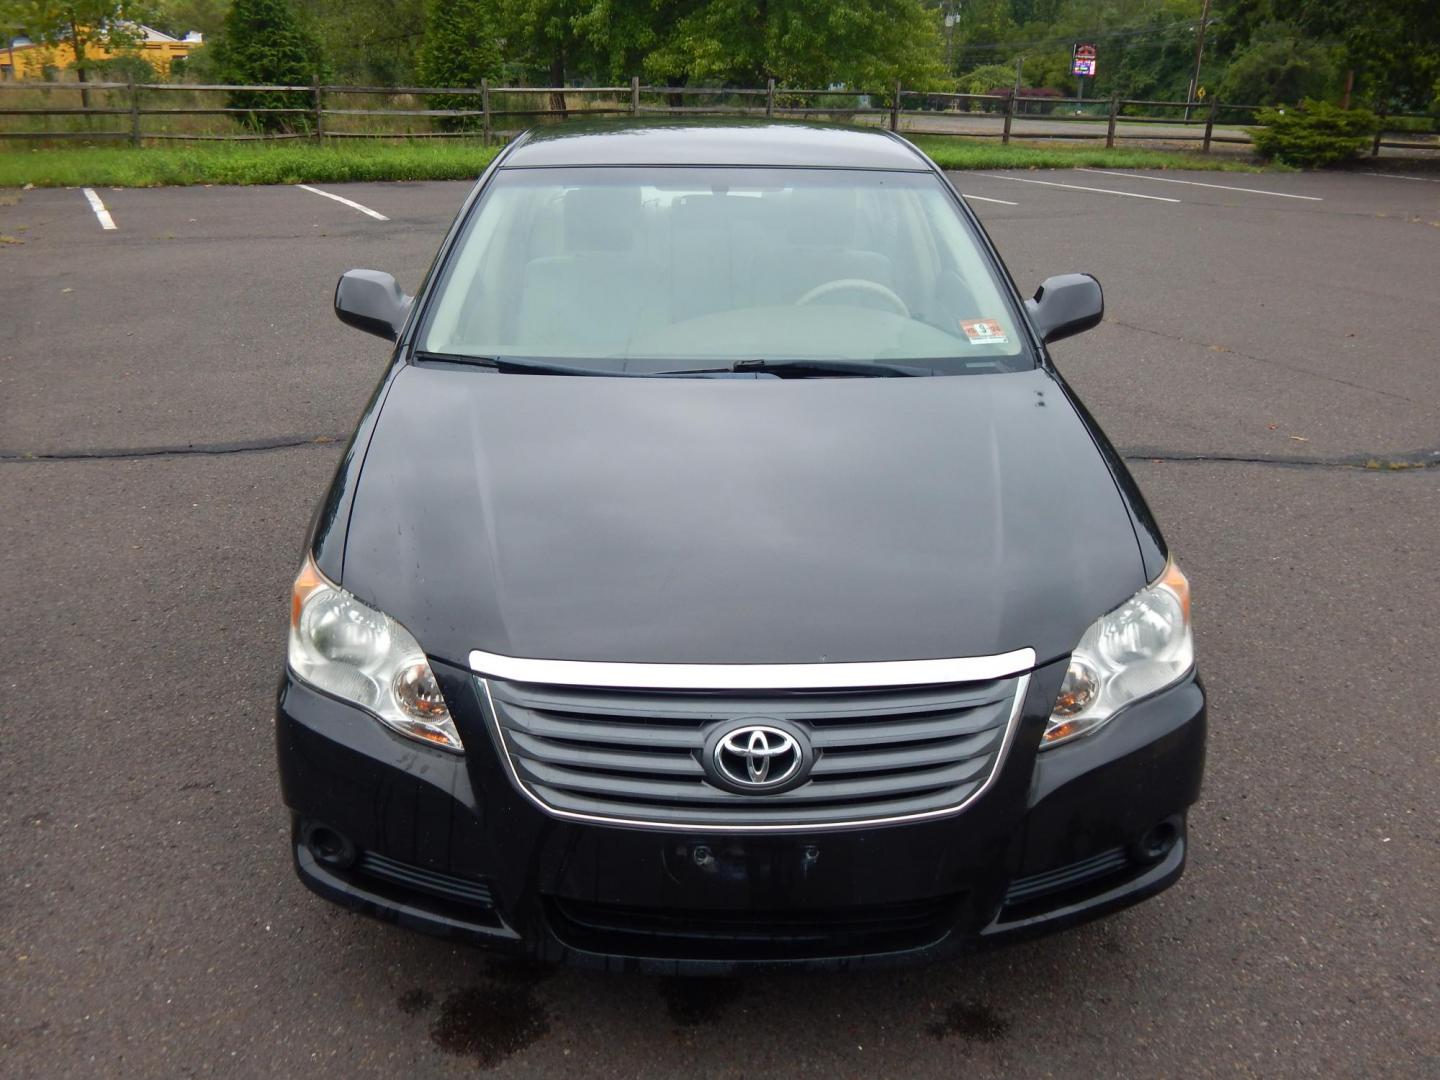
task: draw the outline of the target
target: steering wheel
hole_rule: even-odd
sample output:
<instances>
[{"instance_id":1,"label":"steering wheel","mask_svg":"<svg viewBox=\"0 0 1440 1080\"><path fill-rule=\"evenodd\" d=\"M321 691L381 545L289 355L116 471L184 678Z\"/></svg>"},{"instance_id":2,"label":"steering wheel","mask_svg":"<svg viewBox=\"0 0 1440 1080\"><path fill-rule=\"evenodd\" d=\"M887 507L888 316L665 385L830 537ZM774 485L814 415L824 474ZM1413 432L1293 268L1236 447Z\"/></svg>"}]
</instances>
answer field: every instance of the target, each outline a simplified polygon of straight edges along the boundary
<instances>
[{"instance_id":1,"label":"steering wheel","mask_svg":"<svg viewBox=\"0 0 1440 1080\"><path fill-rule=\"evenodd\" d=\"M806 305L832 293L847 290L865 292L878 296L895 308L902 317L910 318L911 314L903 299L892 290L881 283L866 279L847 278L831 280L812 288L795 301L795 306Z\"/></svg>"}]
</instances>

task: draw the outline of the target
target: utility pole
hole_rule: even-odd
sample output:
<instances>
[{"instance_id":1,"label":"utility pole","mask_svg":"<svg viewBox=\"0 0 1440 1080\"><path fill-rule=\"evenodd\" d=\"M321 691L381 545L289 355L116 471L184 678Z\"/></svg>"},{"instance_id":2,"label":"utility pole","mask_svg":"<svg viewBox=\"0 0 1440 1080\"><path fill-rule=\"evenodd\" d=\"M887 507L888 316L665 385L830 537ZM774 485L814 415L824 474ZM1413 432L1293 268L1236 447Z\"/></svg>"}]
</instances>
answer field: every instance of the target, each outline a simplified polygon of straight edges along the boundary
<instances>
[{"instance_id":1,"label":"utility pole","mask_svg":"<svg viewBox=\"0 0 1440 1080\"><path fill-rule=\"evenodd\" d=\"M1185 120L1190 120L1190 106L1195 100L1196 92L1198 88L1208 17L1212 0L1204 0L1200 21L1197 31L1197 42L1194 68L1187 92L1187 104L1185 112Z\"/></svg>"},{"instance_id":2,"label":"utility pole","mask_svg":"<svg viewBox=\"0 0 1440 1080\"><path fill-rule=\"evenodd\" d=\"M1006 110L1003 131L1002 142L1008 146L1013 122L1013 118L1017 110L1022 83L1024 54L1016 56L1016 69L1015 82L1006 105Z\"/></svg>"},{"instance_id":3,"label":"utility pole","mask_svg":"<svg viewBox=\"0 0 1440 1080\"><path fill-rule=\"evenodd\" d=\"M951 13L949 0L945 0L942 19L945 30L945 66L947 75L953 74L953 17Z\"/></svg>"},{"instance_id":4,"label":"utility pole","mask_svg":"<svg viewBox=\"0 0 1440 1080\"><path fill-rule=\"evenodd\" d=\"M958 5L957 0L945 0L944 6L945 48L945 63L947 75L954 75L953 45L954 30L958 17L957 9Z\"/></svg>"}]
</instances>

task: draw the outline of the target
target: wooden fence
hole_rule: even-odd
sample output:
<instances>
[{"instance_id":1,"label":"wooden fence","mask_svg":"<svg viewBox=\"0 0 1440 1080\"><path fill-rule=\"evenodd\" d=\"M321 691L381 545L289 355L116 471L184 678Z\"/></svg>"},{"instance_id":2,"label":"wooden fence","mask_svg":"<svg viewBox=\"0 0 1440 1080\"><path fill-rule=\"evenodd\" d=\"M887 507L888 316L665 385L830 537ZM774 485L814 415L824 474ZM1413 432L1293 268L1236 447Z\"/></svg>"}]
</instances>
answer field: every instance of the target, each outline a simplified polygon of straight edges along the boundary
<instances>
[{"instance_id":1,"label":"wooden fence","mask_svg":"<svg viewBox=\"0 0 1440 1080\"><path fill-rule=\"evenodd\" d=\"M897 83L881 93L785 88L713 88L646 86L634 77L626 87L492 87L486 82L467 88L321 85L255 85L33 81L0 83L0 139L49 140L121 140L139 146L150 141L378 138L506 138L530 123L574 117L702 115L832 119L887 126L892 131L977 138L1103 140L1108 148L1122 141L1191 142L1207 154L1216 143L1250 144L1249 128L1259 107L1219 102L1193 103L1112 98L1033 98L1008 94L965 94L907 90ZM1387 116L1370 149L1440 150L1440 117L1408 114ZM236 106L226 100L234 93L287 94L285 105ZM217 117L227 120L224 131L175 131L176 118ZM12 107L6 91L40 92L44 104ZM429 108L436 98L471 99L469 107ZM1016 128L1016 123L1039 120L1050 129ZM1054 130L1069 124L1092 124L1088 130ZM75 104L53 104L62 95L71 95ZM1164 135L1131 127L1165 127ZM168 104L180 100L215 102L219 104Z\"/></svg>"}]
</instances>

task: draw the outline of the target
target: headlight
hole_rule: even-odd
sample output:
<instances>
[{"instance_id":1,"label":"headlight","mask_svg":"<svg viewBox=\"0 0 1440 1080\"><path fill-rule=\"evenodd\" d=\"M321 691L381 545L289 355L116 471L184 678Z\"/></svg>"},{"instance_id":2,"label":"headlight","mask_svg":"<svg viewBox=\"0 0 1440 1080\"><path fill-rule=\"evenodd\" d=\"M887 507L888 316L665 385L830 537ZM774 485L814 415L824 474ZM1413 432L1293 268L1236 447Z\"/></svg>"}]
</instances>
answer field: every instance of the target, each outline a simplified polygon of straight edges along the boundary
<instances>
[{"instance_id":1,"label":"headlight","mask_svg":"<svg viewBox=\"0 0 1440 1080\"><path fill-rule=\"evenodd\" d=\"M1194 665L1194 649L1190 623L1190 595L1188 581L1173 563L1169 563L1160 578L1088 628L1074 651L1043 738L1043 749L1095 730L1124 707L1181 679Z\"/></svg>"},{"instance_id":2,"label":"headlight","mask_svg":"<svg viewBox=\"0 0 1440 1080\"><path fill-rule=\"evenodd\" d=\"M446 749L463 752L463 746L426 657L414 637L393 618L366 605L322 575L308 555L293 588L288 654L289 665L296 676L317 688L364 708L400 734Z\"/></svg>"}]
</instances>

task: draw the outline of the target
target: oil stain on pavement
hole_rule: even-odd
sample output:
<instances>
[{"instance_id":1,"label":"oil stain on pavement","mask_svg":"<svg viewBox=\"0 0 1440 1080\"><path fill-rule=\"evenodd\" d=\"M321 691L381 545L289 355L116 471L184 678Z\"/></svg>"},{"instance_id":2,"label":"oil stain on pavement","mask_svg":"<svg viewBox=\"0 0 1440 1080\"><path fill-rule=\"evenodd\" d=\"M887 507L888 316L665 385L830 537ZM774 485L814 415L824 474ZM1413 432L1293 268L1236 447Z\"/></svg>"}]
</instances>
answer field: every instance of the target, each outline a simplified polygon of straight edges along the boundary
<instances>
[{"instance_id":1,"label":"oil stain on pavement","mask_svg":"<svg viewBox=\"0 0 1440 1080\"><path fill-rule=\"evenodd\" d=\"M555 972L552 967L526 957L499 957L489 960L484 973L495 982L513 986L533 986L550 977Z\"/></svg>"},{"instance_id":2,"label":"oil stain on pavement","mask_svg":"<svg viewBox=\"0 0 1440 1080\"><path fill-rule=\"evenodd\" d=\"M744 984L738 979L673 978L664 980L659 987L671 1019L680 1026L691 1027L715 1023L722 1017L727 1007L741 996Z\"/></svg>"},{"instance_id":3,"label":"oil stain on pavement","mask_svg":"<svg viewBox=\"0 0 1440 1080\"><path fill-rule=\"evenodd\" d=\"M417 1015L430 1007L433 1003L434 997L431 992L422 988L415 988L401 994L397 1000L397 1004L401 1012L408 1016Z\"/></svg>"},{"instance_id":4,"label":"oil stain on pavement","mask_svg":"<svg viewBox=\"0 0 1440 1080\"><path fill-rule=\"evenodd\" d=\"M448 1053L473 1057L481 1069L494 1068L510 1056L542 1039L550 1030L549 1019L543 1006L535 996L533 982L503 985L470 987L451 994L442 1001L439 1014L430 1029L431 1040L440 1049Z\"/></svg>"},{"instance_id":5,"label":"oil stain on pavement","mask_svg":"<svg viewBox=\"0 0 1440 1080\"><path fill-rule=\"evenodd\" d=\"M926 1026L927 1033L937 1039L957 1036L967 1041L989 1043L998 1042L1006 1036L1010 1027L1010 1022L986 1005L970 1001L958 1001L948 1006L940 1019L932 1022Z\"/></svg>"}]
</instances>

